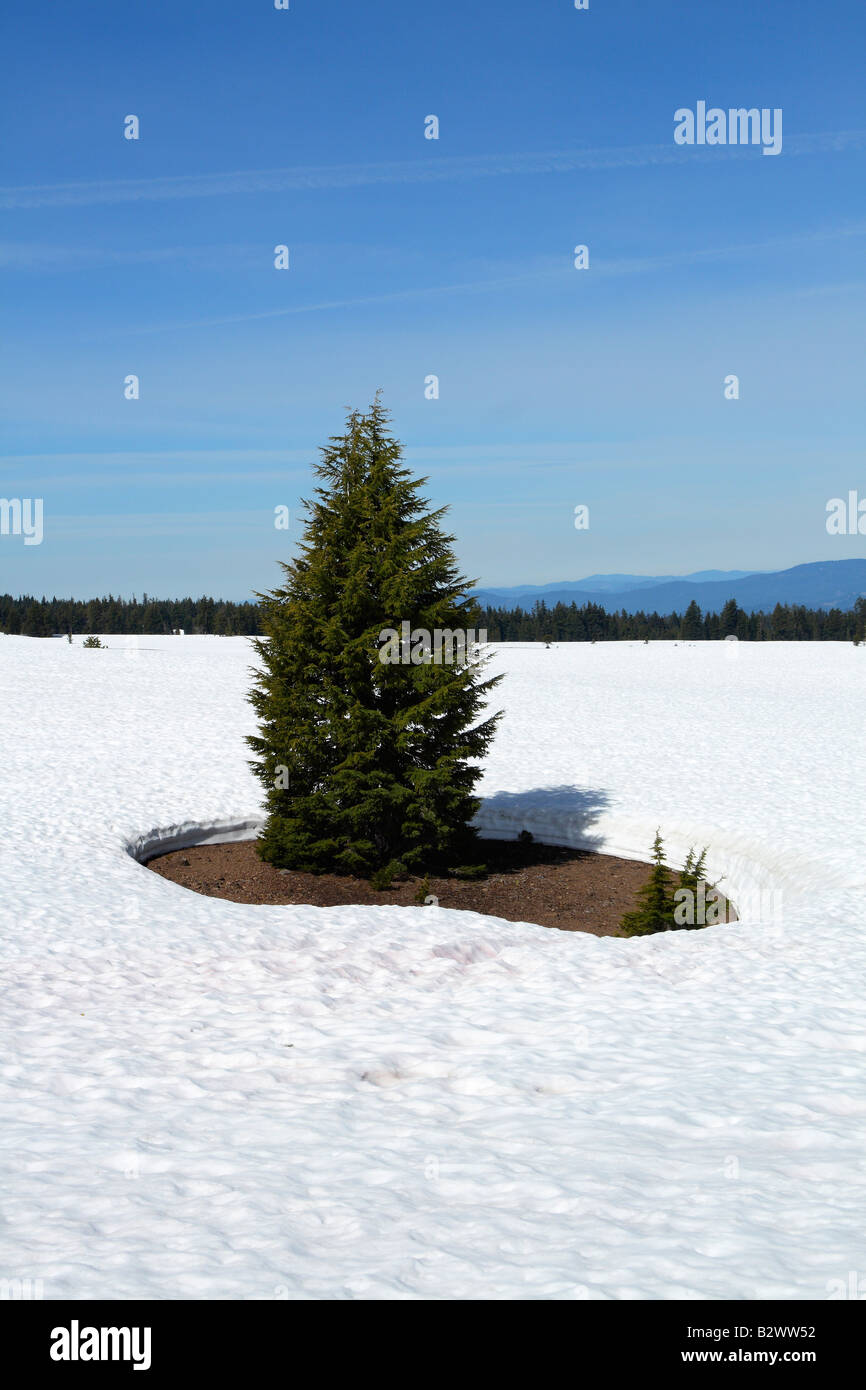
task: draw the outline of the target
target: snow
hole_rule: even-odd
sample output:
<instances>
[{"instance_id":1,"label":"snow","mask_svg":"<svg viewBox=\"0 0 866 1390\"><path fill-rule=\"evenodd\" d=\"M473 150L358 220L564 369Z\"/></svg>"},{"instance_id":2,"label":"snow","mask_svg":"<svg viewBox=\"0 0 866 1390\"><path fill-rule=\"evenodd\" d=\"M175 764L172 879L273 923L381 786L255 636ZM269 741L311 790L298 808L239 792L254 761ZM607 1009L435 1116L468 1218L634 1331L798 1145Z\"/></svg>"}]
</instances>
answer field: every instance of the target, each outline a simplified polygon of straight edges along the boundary
<instances>
[{"instance_id":1,"label":"snow","mask_svg":"<svg viewBox=\"0 0 866 1390\"><path fill-rule=\"evenodd\" d=\"M148 847L254 835L261 804L242 737L254 724L245 696L253 653L243 638L107 638L107 651L0 635L2 991L0 1279L42 1279L46 1298L819 1298L864 1266L866 1116L863 923L866 749L862 717L866 651L842 644L643 643L498 648L493 664L507 673L495 700L506 712L485 773L482 825L643 859L658 825L676 862L691 844L710 846L709 867L744 913L741 922L643 940L600 939L433 907L326 909L237 905L192 894L135 862ZM759 909L761 890L782 904L782 917Z\"/></svg>"}]
</instances>

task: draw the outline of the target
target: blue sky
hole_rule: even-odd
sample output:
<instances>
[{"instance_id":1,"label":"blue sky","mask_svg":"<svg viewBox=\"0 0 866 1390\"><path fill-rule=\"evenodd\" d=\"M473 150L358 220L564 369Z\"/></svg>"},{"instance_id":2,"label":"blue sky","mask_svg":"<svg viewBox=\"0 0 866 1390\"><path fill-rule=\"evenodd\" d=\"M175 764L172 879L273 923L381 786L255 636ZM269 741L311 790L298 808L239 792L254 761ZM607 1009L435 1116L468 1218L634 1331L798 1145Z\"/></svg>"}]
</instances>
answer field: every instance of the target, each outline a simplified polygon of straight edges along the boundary
<instances>
[{"instance_id":1,"label":"blue sky","mask_svg":"<svg viewBox=\"0 0 866 1390\"><path fill-rule=\"evenodd\" d=\"M866 16L859 1L735 0L725 5L593 0L585 13L568 0L441 0L432 6L397 0L293 0L287 13L265 0L96 0L43 7L17 2L5 7L0 188L0 496L45 499L43 544L0 535L0 592L210 594L241 598L276 581L275 561L290 553L317 448L381 387L411 466L428 475L431 501L447 505L463 568L486 584L542 583L610 571L670 574L705 568L763 569L864 555L865 538L827 536L824 504L854 488L866 497L866 97L862 77ZM676 147L673 112L697 104L783 109L783 151L774 158L753 147ZM291 508L292 530L274 530L275 506ZM590 246L590 269L573 269L575 244ZM290 246L291 269L274 269L275 245ZM574 530L577 503L590 506L590 530ZM127 374L140 376L140 400L123 399ZM724 377L740 376L740 400L724 399ZM126 115L140 117L140 140L123 139ZM428 114L440 118L439 141L423 138ZM440 377L439 400L424 399L427 375Z\"/></svg>"}]
</instances>

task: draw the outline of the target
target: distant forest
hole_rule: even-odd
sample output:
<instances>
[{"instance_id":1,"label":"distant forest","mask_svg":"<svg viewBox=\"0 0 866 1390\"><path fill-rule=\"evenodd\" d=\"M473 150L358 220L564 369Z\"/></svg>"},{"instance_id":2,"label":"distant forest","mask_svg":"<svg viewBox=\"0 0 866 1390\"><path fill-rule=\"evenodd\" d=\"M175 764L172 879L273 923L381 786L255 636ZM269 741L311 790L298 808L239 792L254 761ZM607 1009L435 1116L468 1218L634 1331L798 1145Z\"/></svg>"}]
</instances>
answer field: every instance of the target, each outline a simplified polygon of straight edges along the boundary
<instances>
[{"instance_id":1,"label":"distant forest","mask_svg":"<svg viewBox=\"0 0 866 1390\"><path fill-rule=\"evenodd\" d=\"M717 640L731 635L746 641L799 640L866 640L866 599L859 598L851 611L811 609L804 606L777 604L771 613L747 613L731 598L719 613L703 612L694 599L682 614L607 612L601 605L590 603L581 606L560 603L548 608L542 601L531 610L492 608L484 609L480 626L486 627L489 641L598 641L648 639Z\"/></svg>"},{"instance_id":2,"label":"distant forest","mask_svg":"<svg viewBox=\"0 0 866 1390\"><path fill-rule=\"evenodd\" d=\"M557 604L549 608L541 600L530 609L480 608L474 626L487 630L488 641L527 642L612 641L634 639L713 640L731 635L750 641L785 640L866 640L866 599L860 597L852 610L813 610L803 606L777 605L771 613L747 613L731 599L719 613L703 612L694 600L682 614L609 613L599 604ZM168 634L179 628L187 634L259 635L259 606L253 602L238 603L208 598L159 600L143 594L141 600L108 597L83 601L0 595L0 632L36 637L76 634Z\"/></svg>"}]
</instances>

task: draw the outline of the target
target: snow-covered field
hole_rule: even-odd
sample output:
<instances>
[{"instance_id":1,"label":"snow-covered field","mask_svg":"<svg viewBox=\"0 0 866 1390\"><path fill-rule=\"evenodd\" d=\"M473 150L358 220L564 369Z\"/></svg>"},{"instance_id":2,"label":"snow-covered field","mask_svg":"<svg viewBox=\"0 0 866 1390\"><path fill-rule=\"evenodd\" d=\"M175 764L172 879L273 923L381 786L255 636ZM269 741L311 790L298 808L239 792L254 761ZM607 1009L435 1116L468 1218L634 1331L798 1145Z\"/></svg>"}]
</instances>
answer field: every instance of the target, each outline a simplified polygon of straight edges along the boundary
<instances>
[{"instance_id":1,"label":"snow-covered field","mask_svg":"<svg viewBox=\"0 0 866 1390\"><path fill-rule=\"evenodd\" d=\"M676 863L689 844L710 844L710 868L745 914L741 923L643 940L600 939L440 909L257 907L201 898L145 870L130 853L163 836L252 833L260 792L247 766L249 644L238 638L108 638L108 651L0 635L2 990L0 994L0 1279L42 1279L46 1298L516 1297L521 1298L824 1298L866 1272L866 866L866 737L863 718L866 650L840 644L600 644L497 651L503 720L484 781L484 826L644 858L658 824ZM758 891L781 902L783 920L755 907Z\"/></svg>"}]
</instances>

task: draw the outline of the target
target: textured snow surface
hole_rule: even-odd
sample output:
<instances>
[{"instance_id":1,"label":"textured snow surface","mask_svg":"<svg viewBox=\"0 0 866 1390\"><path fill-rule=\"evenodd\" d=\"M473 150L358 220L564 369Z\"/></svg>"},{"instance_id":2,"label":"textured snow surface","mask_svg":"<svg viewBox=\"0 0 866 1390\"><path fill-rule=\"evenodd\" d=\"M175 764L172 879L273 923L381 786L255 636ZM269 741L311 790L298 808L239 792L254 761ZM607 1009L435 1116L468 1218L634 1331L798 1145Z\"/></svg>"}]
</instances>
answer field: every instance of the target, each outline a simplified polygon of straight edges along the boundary
<instances>
[{"instance_id":1,"label":"textured snow surface","mask_svg":"<svg viewBox=\"0 0 866 1390\"><path fill-rule=\"evenodd\" d=\"M484 779L484 826L643 858L658 824L675 859L692 843L711 845L710 865L741 909L758 890L782 895L782 921L746 908L743 922L640 941L600 939L443 909L254 907L201 898L147 871L133 856L155 838L252 835L261 804L242 737L254 724L245 696L252 653L242 638L108 638L108 651L0 635L2 991L0 995L0 1278L43 1279L46 1298L514 1297L519 1298L826 1298L829 1282L866 1269L866 1031L864 921L866 819L865 650L842 644L606 644L498 650L493 664L507 672L495 702L506 711Z\"/></svg>"}]
</instances>

